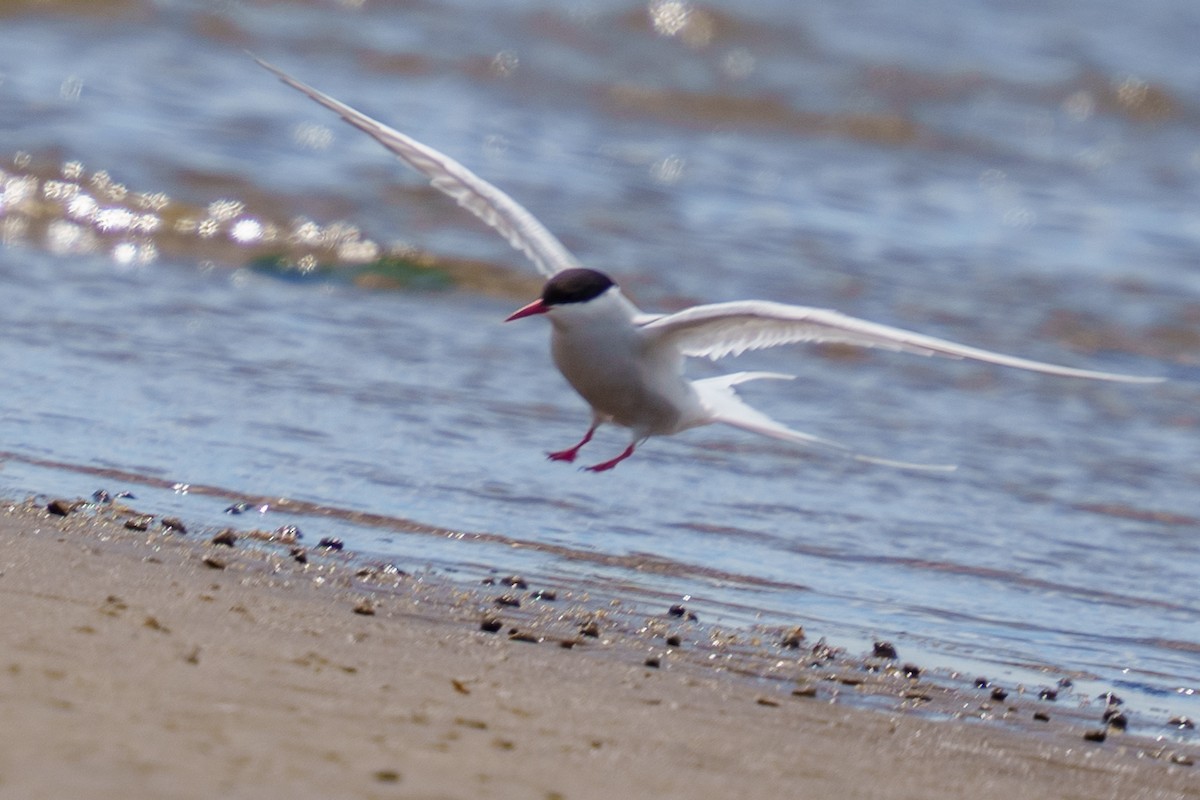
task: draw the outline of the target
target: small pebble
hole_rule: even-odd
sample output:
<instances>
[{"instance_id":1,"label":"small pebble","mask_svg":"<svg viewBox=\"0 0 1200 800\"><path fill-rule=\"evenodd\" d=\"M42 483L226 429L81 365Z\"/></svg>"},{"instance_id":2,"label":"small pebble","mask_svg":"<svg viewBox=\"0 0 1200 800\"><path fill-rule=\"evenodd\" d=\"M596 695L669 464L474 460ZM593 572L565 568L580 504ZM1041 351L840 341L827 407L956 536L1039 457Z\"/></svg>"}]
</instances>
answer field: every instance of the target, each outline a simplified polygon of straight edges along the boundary
<instances>
[{"instance_id":1,"label":"small pebble","mask_svg":"<svg viewBox=\"0 0 1200 800\"><path fill-rule=\"evenodd\" d=\"M1007 691L1000 687L993 687L991 694L991 699L999 702L1005 700L1008 695Z\"/></svg>"},{"instance_id":2,"label":"small pebble","mask_svg":"<svg viewBox=\"0 0 1200 800\"><path fill-rule=\"evenodd\" d=\"M892 643L885 641L876 641L873 646L873 656L877 658L890 659L894 659L898 657L896 649Z\"/></svg>"},{"instance_id":3,"label":"small pebble","mask_svg":"<svg viewBox=\"0 0 1200 800\"><path fill-rule=\"evenodd\" d=\"M646 667L655 668L659 668L661 663L660 657L655 656L651 656L646 658L644 662L643 662Z\"/></svg>"},{"instance_id":4,"label":"small pebble","mask_svg":"<svg viewBox=\"0 0 1200 800\"><path fill-rule=\"evenodd\" d=\"M785 649L798 649L805 638L805 633L802 627L797 626L786 632L778 644Z\"/></svg>"},{"instance_id":5,"label":"small pebble","mask_svg":"<svg viewBox=\"0 0 1200 800\"><path fill-rule=\"evenodd\" d=\"M502 627L502 623L498 618L490 617L486 617L481 621L480 629L485 632L494 633L498 632Z\"/></svg>"},{"instance_id":6,"label":"small pebble","mask_svg":"<svg viewBox=\"0 0 1200 800\"><path fill-rule=\"evenodd\" d=\"M792 690L792 696L798 697L809 698L816 697L817 693L816 686L803 686Z\"/></svg>"},{"instance_id":7,"label":"small pebble","mask_svg":"<svg viewBox=\"0 0 1200 800\"><path fill-rule=\"evenodd\" d=\"M202 560L205 565L213 569L217 569L221 570L225 569L226 564L223 560L210 556L205 556Z\"/></svg>"},{"instance_id":8,"label":"small pebble","mask_svg":"<svg viewBox=\"0 0 1200 800\"><path fill-rule=\"evenodd\" d=\"M756 703L761 706L770 707L778 707L779 703L772 699L765 697L759 697L756 699Z\"/></svg>"},{"instance_id":9,"label":"small pebble","mask_svg":"<svg viewBox=\"0 0 1200 800\"><path fill-rule=\"evenodd\" d=\"M1122 705L1124 700L1112 692L1110 691L1099 695L1099 699L1105 700L1106 705L1114 706L1112 705Z\"/></svg>"},{"instance_id":10,"label":"small pebble","mask_svg":"<svg viewBox=\"0 0 1200 800\"><path fill-rule=\"evenodd\" d=\"M580 627L580 633L581 635L593 638L598 638L600 634L600 630L598 624L595 622L590 622Z\"/></svg>"},{"instance_id":11,"label":"small pebble","mask_svg":"<svg viewBox=\"0 0 1200 800\"><path fill-rule=\"evenodd\" d=\"M130 518L125 521L124 526L126 529L144 532L148 530L154 518L149 515L143 515Z\"/></svg>"},{"instance_id":12,"label":"small pebble","mask_svg":"<svg viewBox=\"0 0 1200 800\"><path fill-rule=\"evenodd\" d=\"M238 502L229 506L224 509L224 513L235 515L239 515L247 511L250 507L246 502Z\"/></svg>"},{"instance_id":13,"label":"small pebble","mask_svg":"<svg viewBox=\"0 0 1200 800\"><path fill-rule=\"evenodd\" d=\"M985 677L980 676L976 678L973 685L977 688L988 688L991 684L989 680Z\"/></svg>"},{"instance_id":14,"label":"small pebble","mask_svg":"<svg viewBox=\"0 0 1200 800\"><path fill-rule=\"evenodd\" d=\"M1058 693L1057 689L1048 688L1044 688L1040 690L1038 695L1040 699L1047 701L1053 702L1057 700Z\"/></svg>"},{"instance_id":15,"label":"small pebble","mask_svg":"<svg viewBox=\"0 0 1200 800\"><path fill-rule=\"evenodd\" d=\"M1104 742L1107 736L1106 730L1102 729L1088 730L1083 734L1083 738L1087 741L1098 742Z\"/></svg>"},{"instance_id":16,"label":"small pebble","mask_svg":"<svg viewBox=\"0 0 1200 800\"><path fill-rule=\"evenodd\" d=\"M302 547L292 547L290 551L290 556L298 563L303 564L307 564L308 562L306 549Z\"/></svg>"},{"instance_id":17,"label":"small pebble","mask_svg":"<svg viewBox=\"0 0 1200 800\"><path fill-rule=\"evenodd\" d=\"M173 517L169 517L160 519L160 524L163 528L182 534L187 534L187 529L185 525L180 519Z\"/></svg>"},{"instance_id":18,"label":"small pebble","mask_svg":"<svg viewBox=\"0 0 1200 800\"><path fill-rule=\"evenodd\" d=\"M1186 716L1176 716L1168 719L1168 725L1182 729L1190 730L1195 729L1195 722L1190 718Z\"/></svg>"},{"instance_id":19,"label":"small pebble","mask_svg":"<svg viewBox=\"0 0 1200 800\"><path fill-rule=\"evenodd\" d=\"M1047 722L1050 720L1050 715L1043 711L1036 711L1033 715L1033 720Z\"/></svg>"},{"instance_id":20,"label":"small pebble","mask_svg":"<svg viewBox=\"0 0 1200 800\"><path fill-rule=\"evenodd\" d=\"M827 645L823 639L814 645L811 651L812 656L817 659L831 662L836 660L837 652L834 648Z\"/></svg>"},{"instance_id":21,"label":"small pebble","mask_svg":"<svg viewBox=\"0 0 1200 800\"><path fill-rule=\"evenodd\" d=\"M373 616L376 612L374 605L370 601L364 600L356 605L353 609L354 613L357 614L367 616Z\"/></svg>"},{"instance_id":22,"label":"small pebble","mask_svg":"<svg viewBox=\"0 0 1200 800\"><path fill-rule=\"evenodd\" d=\"M917 665L910 663L905 663L901 668L902 673L907 677L911 679L915 679L919 678L921 674L921 670Z\"/></svg>"},{"instance_id":23,"label":"small pebble","mask_svg":"<svg viewBox=\"0 0 1200 800\"><path fill-rule=\"evenodd\" d=\"M272 534L272 539L280 542L284 544L292 544L302 539L303 535L299 528L293 525L284 525L277 529Z\"/></svg>"},{"instance_id":24,"label":"small pebble","mask_svg":"<svg viewBox=\"0 0 1200 800\"><path fill-rule=\"evenodd\" d=\"M675 604L670 606L667 613L673 617L683 617L686 613L686 608L680 604Z\"/></svg>"},{"instance_id":25,"label":"small pebble","mask_svg":"<svg viewBox=\"0 0 1200 800\"><path fill-rule=\"evenodd\" d=\"M398 783L401 778L400 773L394 770L386 769L384 770L379 770L374 773L374 778L381 783Z\"/></svg>"},{"instance_id":26,"label":"small pebble","mask_svg":"<svg viewBox=\"0 0 1200 800\"><path fill-rule=\"evenodd\" d=\"M535 599L546 602L553 602L557 600L557 594L554 590L544 589L539 589L533 593L532 597Z\"/></svg>"},{"instance_id":27,"label":"small pebble","mask_svg":"<svg viewBox=\"0 0 1200 800\"><path fill-rule=\"evenodd\" d=\"M211 541L212 544L230 547L234 547L237 540L237 535L232 529L226 529L214 536Z\"/></svg>"},{"instance_id":28,"label":"small pebble","mask_svg":"<svg viewBox=\"0 0 1200 800\"><path fill-rule=\"evenodd\" d=\"M679 635L672 634L666 637L665 641L668 646L677 648L681 646L682 640Z\"/></svg>"},{"instance_id":29,"label":"small pebble","mask_svg":"<svg viewBox=\"0 0 1200 800\"><path fill-rule=\"evenodd\" d=\"M516 608L520 606L520 600L515 595L505 594L506 595L497 596L493 601L496 605Z\"/></svg>"},{"instance_id":30,"label":"small pebble","mask_svg":"<svg viewBox=\"0 0 1200 800\"><path fill-rule=\"evenodd\" d=\"M502 583L514 588L521 589L528 589L528 582L522 577L515 575L511 575L502 579Z\"/></svg>"},{"instance_id":31,"label":"small pebble","mask_svg":"<svg viewBox=\"0 0 1200 800\"><path fill-rule=\"evenodd\" d=\"M76 508L75 503L62 499L54 499L47 504L46 509L49 513L60 516L67 516L73 512Z\"/></svg>"},{"instance_id":32,"label":"small pebble","mask_svg":"<svg viewBox=\"0 0 1200 800\"><path fill-rule=\"evenodd\" d=\"M340 551L344 549L344 544L341 539L334 537L323 537L318 543L318 547L324 548L335 551Z\"/></svg>"},{"instance_id":33,"label":"small pebble","mask_svg":"<svg viewBox=\"0 0 1200 800\"><path fill-rule=\"evenodd\" d=\"M1111 714L1106 711L1104 715L1104 720L1110 728L1123 731L1127 729L1128 725L1128 718L1123 712L1117 711Z\"/></svg>"},{"instance_id":34,"label":"small pebble","mask_svg":"<svg viewBox=\"0 0 1200 800\"><path fill-rule=\"evenodd\" d=\"M522 631L518 631L514 629L508 636L509 640L530 643L539 643L543 640L535 634Z\"/></svg>"}]
</instances>

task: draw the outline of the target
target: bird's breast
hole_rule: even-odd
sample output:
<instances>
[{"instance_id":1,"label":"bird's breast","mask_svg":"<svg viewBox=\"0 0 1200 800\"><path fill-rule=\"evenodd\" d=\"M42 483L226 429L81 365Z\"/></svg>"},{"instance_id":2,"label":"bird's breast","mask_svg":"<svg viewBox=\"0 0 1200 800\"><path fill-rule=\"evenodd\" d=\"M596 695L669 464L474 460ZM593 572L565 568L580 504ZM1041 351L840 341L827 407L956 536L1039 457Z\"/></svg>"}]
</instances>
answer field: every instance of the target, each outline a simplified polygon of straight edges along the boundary
<instances>
[{"instance_id":1,"label":"bird's breast","mask_svg":"<svg viewBox=\"0 0 1200 800\"><path fill-rule=\"evenodd\" d=\"M669 434L679 429L693 401L694 391L682 374L681 360L668 358L647 349L634 328L627 332L608 330L585 332L556 330L552 338L552 354L557 367L571 385L600 416L620 425L634 429L640 435Z\"/></svg>"}]
</instances>

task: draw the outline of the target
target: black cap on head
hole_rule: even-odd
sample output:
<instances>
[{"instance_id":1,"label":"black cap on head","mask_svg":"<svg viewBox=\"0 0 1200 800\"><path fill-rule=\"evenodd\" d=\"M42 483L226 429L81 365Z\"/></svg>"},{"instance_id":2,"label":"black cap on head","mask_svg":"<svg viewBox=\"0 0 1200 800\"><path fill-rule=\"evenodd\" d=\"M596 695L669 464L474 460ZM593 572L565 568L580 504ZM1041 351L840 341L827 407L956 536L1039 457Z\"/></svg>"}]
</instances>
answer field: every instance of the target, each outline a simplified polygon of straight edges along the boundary
<instances>
[{"instance_id":1,"label":"black cap on head","mask_svg":"<svg viewBox=\"0 0 1200 800\"><path fill-rule=\"evenodd\" d=\"M586 302L602 294L616 284L608 276L598 271L584 268L566 269L555 275L545 284L541 298L543 304L547 306Z\"/></svg>"}]
</instances>

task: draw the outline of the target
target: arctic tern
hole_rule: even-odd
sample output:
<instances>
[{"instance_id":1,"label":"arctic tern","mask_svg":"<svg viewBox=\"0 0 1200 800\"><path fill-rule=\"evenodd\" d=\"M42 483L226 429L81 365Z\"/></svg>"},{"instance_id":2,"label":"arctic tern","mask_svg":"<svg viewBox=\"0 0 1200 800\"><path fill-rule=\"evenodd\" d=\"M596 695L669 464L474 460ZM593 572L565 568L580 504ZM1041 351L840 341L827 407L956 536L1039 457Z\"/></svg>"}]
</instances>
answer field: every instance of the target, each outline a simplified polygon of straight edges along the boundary
<instances>
[{"instance_id":1,"label":"arctic tern","mask_svg":"<svg viewBox=\"0 0 1200 800\"><path fill-rule=\"evenodd\" d=\"M585 468L595 472L608 471L627 458L649 437L675 434L698 426L719 423L793 443L833 448L861 461L913 468L954 469L948 466L920 465L855 454L839 443L793 430L747 405L735 392L736 385L757 379L790 379L794 376L768 372L740 372L692 381L683 375L686 357L719 358L752 350L799 342L843 343L923 355L965 359L1066 377L1130 383L1159 383L1161 378L1141 377L1072 368L1001 354L851 317L832 310L753 300L700 305L670 314L643 314L605 273L583 267L564 245L524 207L453 159L303 83L259 58L260 66L379 142L456 202L499 233L548 279L539 298L510 315L506 321L545 314L552 325L551 350L556 367L592 410L592 423L578 444L547 455L551 460L573 462L601 424L612 423L632 430L632 441L618 456Z\"/></svg>"}]
</instances>

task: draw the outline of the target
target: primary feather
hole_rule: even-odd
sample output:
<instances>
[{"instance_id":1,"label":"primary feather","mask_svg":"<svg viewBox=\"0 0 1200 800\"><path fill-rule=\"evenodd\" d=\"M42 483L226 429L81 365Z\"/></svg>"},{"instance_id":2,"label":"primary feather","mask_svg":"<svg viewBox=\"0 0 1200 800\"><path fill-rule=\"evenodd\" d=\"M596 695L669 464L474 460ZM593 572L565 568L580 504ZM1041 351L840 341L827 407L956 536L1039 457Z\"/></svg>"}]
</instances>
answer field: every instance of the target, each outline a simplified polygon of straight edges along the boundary
<instances>
[{"instance_id":1,"label":"primary feather","mask_svg":"<svg viewBox=\"0 0 1200 800\"><path fill-rule=\"evenodd\" d=\"M1062 376L1131 383L1153 383L1163 380L1073 368L1006 355L852 317L832 310L790 305L766 301L736 301L698 306L643 322L641 328L657 346L676 347L686 355L715 359L752 350L799 342L842 343L931 356L965 359Z\"/></svg>"},{"instance_id":2,"label":"primary feather","mask_svg":"<svg viewBox=\"0 0 1200 800\"><path fill-rule=\"evenodd\" d=\"M257 63L275 75L283 82L336 113L345 121L372 137L411 167L428 178L432 186L452 198L462 207L499 233L513 247L527 256L541 274L549 277L565 269L579 267L578 261L552 233L526 209L506 194L453 159L372 118L300 81L261 59L255 59Z\"/></svg>"}]
</instances>

